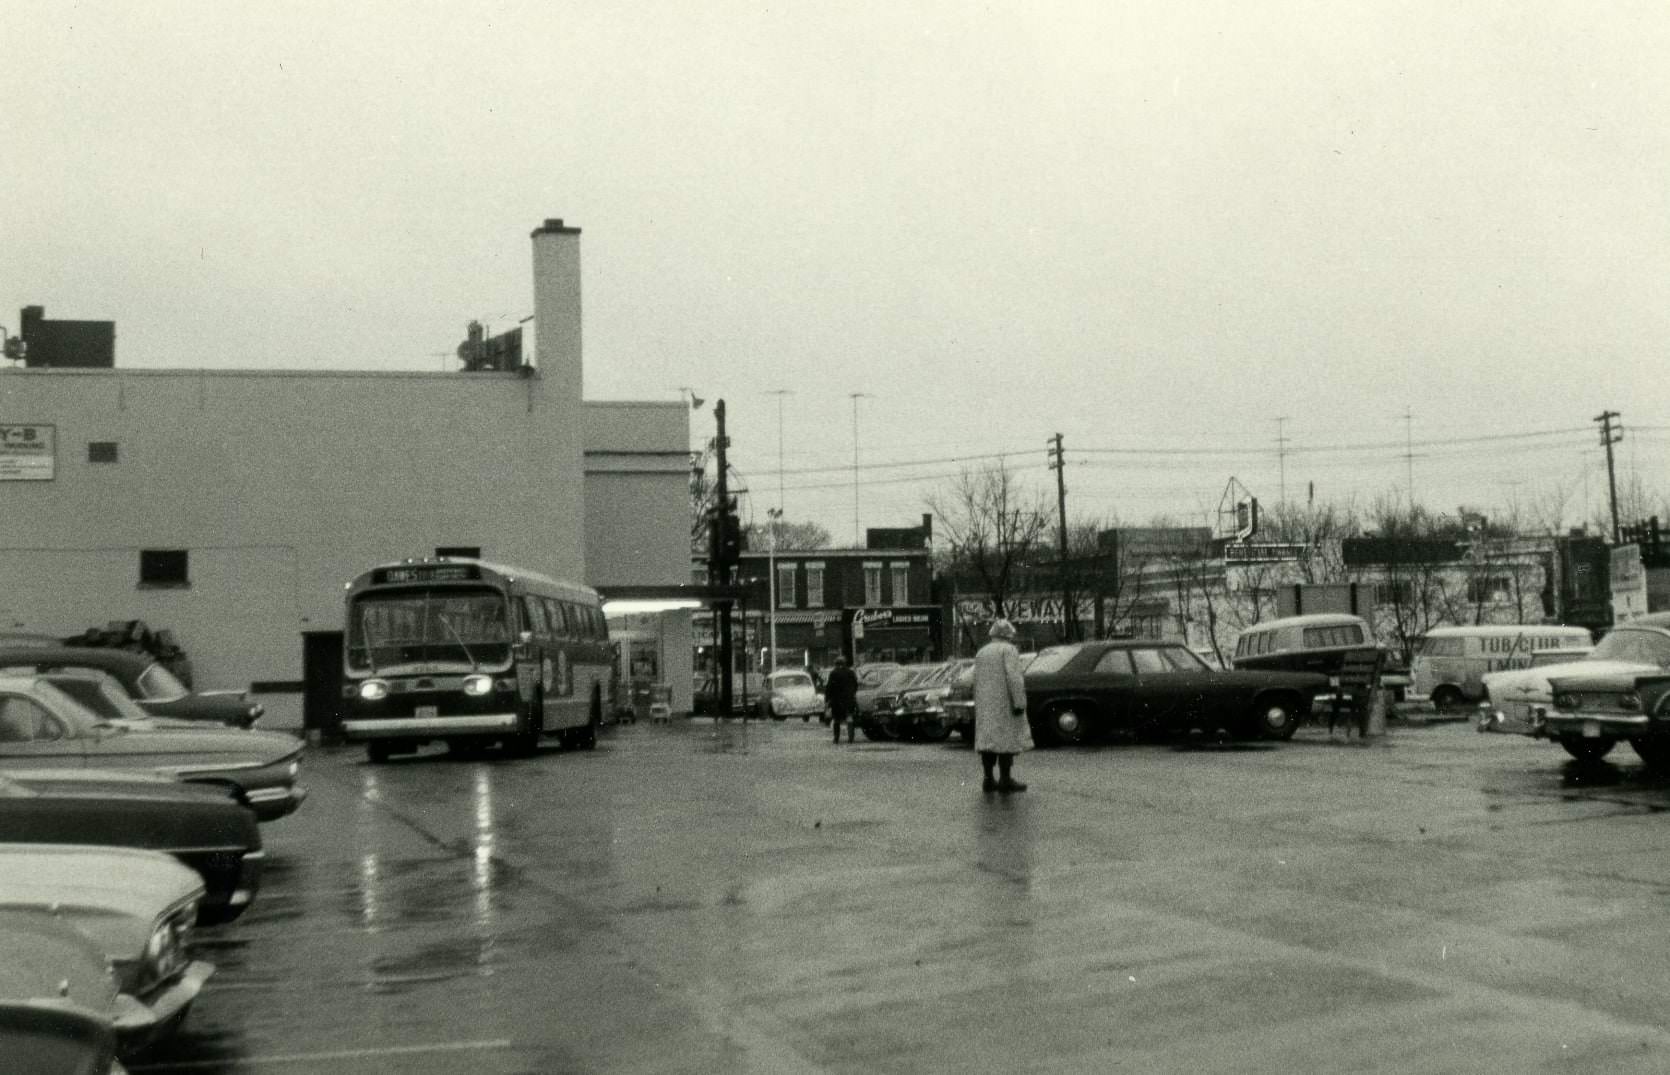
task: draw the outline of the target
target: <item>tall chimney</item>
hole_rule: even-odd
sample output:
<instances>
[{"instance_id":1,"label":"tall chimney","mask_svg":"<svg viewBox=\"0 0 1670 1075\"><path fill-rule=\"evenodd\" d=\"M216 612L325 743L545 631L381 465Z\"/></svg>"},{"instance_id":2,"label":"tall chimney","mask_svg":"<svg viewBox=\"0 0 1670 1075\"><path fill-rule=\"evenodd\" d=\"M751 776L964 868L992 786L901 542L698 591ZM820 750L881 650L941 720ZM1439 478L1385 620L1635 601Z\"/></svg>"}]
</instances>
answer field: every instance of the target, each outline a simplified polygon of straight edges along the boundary
<instances>
[{"instance_id":1,"label":"tall chimney","mask_svg":"<svg viewBox=\"0 0 1670 1075\"><path fill-rule=\"evenodd\" d=\"M582 397L583 368L580 260L580 228L566 226L560 218L548 219L533 231L534 335L533 362L547 387L564 404L579 404Z\"/></svg>"}]
</instances>

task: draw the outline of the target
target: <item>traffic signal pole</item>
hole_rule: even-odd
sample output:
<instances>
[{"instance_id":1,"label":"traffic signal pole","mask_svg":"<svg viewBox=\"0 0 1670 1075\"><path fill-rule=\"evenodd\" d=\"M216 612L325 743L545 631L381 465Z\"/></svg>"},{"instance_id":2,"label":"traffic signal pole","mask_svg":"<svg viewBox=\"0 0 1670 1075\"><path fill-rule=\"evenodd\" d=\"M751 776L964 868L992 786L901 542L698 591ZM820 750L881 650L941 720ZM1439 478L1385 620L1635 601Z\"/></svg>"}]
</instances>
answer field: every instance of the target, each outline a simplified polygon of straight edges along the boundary
<instances>
[{"instance_id":1,"label":"traffic signal pole","mask_svg":"<svg viewBox=\"0 0 1670 1075\"><path fill-rule=\"evenodd\" d=\"M717 469L716 496L711 524L713 528L709 569L711 581L726 586L732 581L733 553L727 549L732 509L728 488L727 458L728 438L725 431L726 406L723 399L718 399L714 410L717 426L715 453ZM733 668L732 603L728 598L718 602L718 641L720 669L719 686L719 716L729 716L733 702Z\"/></svg>"}]
</instances>

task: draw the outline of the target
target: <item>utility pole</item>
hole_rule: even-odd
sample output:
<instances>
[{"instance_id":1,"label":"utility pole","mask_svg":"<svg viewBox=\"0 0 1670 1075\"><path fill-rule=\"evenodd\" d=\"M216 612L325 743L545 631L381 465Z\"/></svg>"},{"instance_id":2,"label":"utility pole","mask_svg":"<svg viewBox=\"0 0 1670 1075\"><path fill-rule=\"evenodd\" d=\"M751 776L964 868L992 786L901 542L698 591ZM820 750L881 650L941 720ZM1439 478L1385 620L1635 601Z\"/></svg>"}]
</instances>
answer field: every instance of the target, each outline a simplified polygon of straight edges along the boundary
<instances>
[{"instance_id":1,"label":"utility pole","mask_svg":"<svg viewBox=\"0 0 1670 1075\"><path fill-rule=\"evenodd\" d=\"M1063 435L1057 432L1049 443L1050 468L1056 471L1058 491L1058 566L1063 602L1063 632L1065 641L1075 641L1077 636L1076 610L1070 578L1068 529L1065 505L1064 462Z\"/></svg>"},{"instance_id":2,"label":"utility pole","mask_svg":"<svg viewBox=\"0 0 1670 1075\"><path fill-rule=\"evenodd\" d=\"M718 585L727 585L733 580L733 568L740 556L740 534L733 501L728 492L727 436L725 430L726 410L724 400L717 400L714 409L717 428L715 451L717 469L716 492L710 541L709 580ZM727 598L717 602L718 619L720 678L719 715L729 716L733 699L732 602Z\"/></svg>"},{"instance_id":3,"label":"utility pole","mask_svg":"<svg viewBox=\"0 0 1670 1075\"><path fill-rule=\"evenodd\" d=\"M1608 473L1610 511L1612 523L1612 543L1617 544L1621 541L1616 488L1613 445L1622 439L1622 425L1613 425L1614 421L1620 417L1619 413L1608 410L1591 420L1601 423L1600 438L1605 448Z\"/></svg>"},{"instance_id":4,"label":"utility pole","mask_svg":"<svg viewBox=\"0 0 1670 1075\"><path fill-rule=\"evenodd\" d=\"M1413 492L1413 460L1414 456L1412 450L1412 412L1407 406L1404 417L1406 429L1406 450L1405 454L1408 501L1412 519L1415 508L1415 502Z\"/></svg>"},{"instance_id":5,"label":"utility pole","mask_svg":"<svg viewBox=\"0 0 1670 1075\"><path fill-rule=\"evenodd\" d=\"M1285 416L1280 416L1275 419L1277 426L1277 433L1276 440L1278 457L1279 479L1279 495L1278 504L1285 507L1285 447L1288 439L1284 436L1284 423L1289 419Z\"/></svg>"}]
</instances>

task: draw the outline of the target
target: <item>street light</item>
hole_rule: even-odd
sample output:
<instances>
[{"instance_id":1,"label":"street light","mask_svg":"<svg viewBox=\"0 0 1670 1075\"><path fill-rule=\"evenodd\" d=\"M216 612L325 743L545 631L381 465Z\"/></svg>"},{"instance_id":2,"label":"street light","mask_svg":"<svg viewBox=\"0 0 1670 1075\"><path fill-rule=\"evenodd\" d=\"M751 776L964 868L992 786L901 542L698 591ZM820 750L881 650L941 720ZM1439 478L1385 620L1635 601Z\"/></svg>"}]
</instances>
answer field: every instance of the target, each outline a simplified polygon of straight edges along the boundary
<instances>
[{"instance_id":1,"label":"street light","mask_svg":"<svg viewBox=\"0 0 1670 1075\"><path fill-rule=\"evenodd\" d=\"M775 566L775 554L777 546L777 531L778 523L783 513L781 508L768 509L769 523L768 583L769 605L769 671L773 673L777 670L777 580Z\"/></svg>"}]
</instances>

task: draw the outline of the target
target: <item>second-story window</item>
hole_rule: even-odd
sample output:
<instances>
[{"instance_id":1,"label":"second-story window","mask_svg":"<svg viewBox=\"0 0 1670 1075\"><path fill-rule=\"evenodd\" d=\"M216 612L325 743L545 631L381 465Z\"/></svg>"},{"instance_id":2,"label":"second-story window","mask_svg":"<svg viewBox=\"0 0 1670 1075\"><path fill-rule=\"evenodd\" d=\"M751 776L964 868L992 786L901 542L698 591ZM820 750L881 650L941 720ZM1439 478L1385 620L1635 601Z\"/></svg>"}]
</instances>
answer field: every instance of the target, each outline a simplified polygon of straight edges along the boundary
<instances>
[{"instance_id":1,"label":"second-story window","mask_svg":"<svg viewBox=\"0 0 1670 1075\"><path fill-rule=\"evenodd\" d=\"M806 566L806 605L810 608L822 607L824 603L824 565L820 562L808 562Z\"/></svg>"},{"instance_id":2,"label":"second-story window","mask_svg":"<svg viewBox=\"0 0 1670 1075\"><path fill-rule=\"evenodd\" d=\"M879 606L882 602L882 563L867 563L863 565L865 593L864 602L866 606Z\"/></svg>"},{"instance_id":3,"label":"second-story window","mask_svg":"<svg viewBox=\"0 0 1670 1075\"><path fill-rule=\"evenodd\" d=\"M776 573L777 607L782 608L794 608L796 604L795 582L796 578L796 568L794 562L776 564Z\"/></svg>"},{"instance_id":4,"label":"second-story window","mask_svg":"<svg viewBox=\"0 0 1670 1075\"><path fill-rule=\"evenodd\" d=\"M907 563L892 563L890 567L892 590L892 605L899 606L909 604L909 591L908 582L909 568Z\"/></svg>"}]
</instances>

